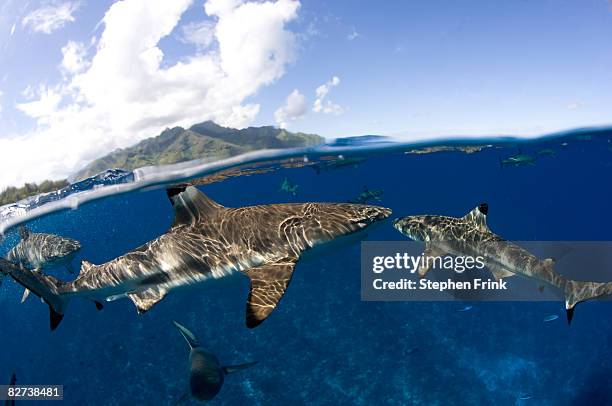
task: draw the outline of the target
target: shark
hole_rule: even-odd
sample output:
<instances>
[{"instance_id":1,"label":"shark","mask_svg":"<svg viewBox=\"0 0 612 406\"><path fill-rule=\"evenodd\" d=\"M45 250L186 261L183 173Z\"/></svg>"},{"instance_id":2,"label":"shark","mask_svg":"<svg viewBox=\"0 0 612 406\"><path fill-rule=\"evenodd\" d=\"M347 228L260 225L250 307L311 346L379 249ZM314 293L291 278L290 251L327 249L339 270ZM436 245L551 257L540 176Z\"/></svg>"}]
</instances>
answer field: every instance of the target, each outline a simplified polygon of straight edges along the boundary
<instances>
[{"instance_id":1,"label":"shark","mask_svg":"<svg viewBox=\"0 0 612 406\"><path fill-rule=\"evenodd\" d=\"M189 362L190 360L190 377L189 381L190 393L182 397L180 402L190 396L199 401L208 401L213 399L220 391L223 385L226 375L257 365L257 361L236 365L230 365L222 366L217 357L212 353L203 348L200 344L197 338L188 328L173 320L174 325L189 345L190 351Z\"/></svg>"},{"instance_id":2,"label":"shark","mask_svg":"<svg viewBox=\"0 0 612 406\"><path fill-rule=\"evenodd\" d=\"M138 248L103 264L95 265L87 261L82 262L79 276L71 282L63 282L49 275L13 266L7 261L0 259L0 269L44 300L50 308L50 326L53 331L62 320L69 300L78 297L92 300L100 310L103 302L125 297L131 298L139 314L146 312L175 289L203 284L238 274L249 276L251 283L246 308L246 324L249 329L260 325L276 307L288 286L300 256L314 248L364 230L369 226L386 218L392 213L390 209L378 206L341 203L310 203L276 204L231 208L225 207L211 199L193 186L178 186L166 190L174 209L174 220L168 231Z\"/></svg>"},{"instance_id":3,"label":"shark","mask_svg":"<svg viewBox=\"0 0 612 406\"><path fill-rule=\"evenodd\" d=\"M535 156L524 154L519 150L518 154L511 156L502 160L500 158L500 166L502 167L510 165L511 166L524 166L531 165L531 166L535 165L536 161L537 160Z\"/></svg>"},{"instance_id":4,"label":"shark","mask_svg":"<svg viewBox=\"0 0 612 406\"><path fill-rule=\"evenodd\" d=\"M294 196L294 197L297 196L297 192L299 185L295 184L288 180L288 178L284 178L282 182L279 190L282 191L286 192Z\"/></svg>"},{"instance_id":5,"label":"shark","mask_svg":"<svg viewBox=\"0 0 612 406\"><path fill-rule=\"evenodd\" d=\"M581 302L602 296L612 294L612 282L601 282L579 281L566 278L554 270L555 262L552 258L541 260L516 244L506 240L491 231L487 224L488 204L482 203L461 218L435 215L424 215L410 216L394 220L393 224L396 229L412 240L425 242L425 256L464 255L484 257L486 267L498 279L515 275L520 275L538 280L564 291L567 322L571 323L576 305ZM420 276L427 274L427 267L418 270Z\"/></svg>"},{"instance_id":6,"label":"shark","mask_svg":"<svg viewBox=\"0 0 612 406\"><path fill-rule=\"evenodd\" d=\"M21 241L7 253L8 260L19 266L28 268L38 272L43 269L47 269L59 266L64 266L70 273L74 273L71 263L77 252L81 249L81 245L79 241L69 238L53 234L41 233L34 233L23 226L19 228ZM24 302L29 295L29 291L26 287L21 301Z\"/></svg>"},{"instance_id":7,"label":"shark","mask_svg":"<svg viewBox=\"0 0 612 406\"><path fill-rule=\"evenodd\" d=\"M349 201L349 203L355 203L364 204L371 200L380 201L381 197L384 193L384 189L370 189L365 185L362 192L354 199Z\"/></svg>"},{"instance_id":8,"label":"shark","mask_svg":"<svg viewBox=\"0 0 612 406\"><path fill-rule=\"evenodd\" d=\"M317 175L325 171L325 172L349 167L356 167L360 165L366 161L366 158L358 157L343 157L339 159L327 160L317 163L311 167L316 171Z\"/></svg>"}]
</instances>

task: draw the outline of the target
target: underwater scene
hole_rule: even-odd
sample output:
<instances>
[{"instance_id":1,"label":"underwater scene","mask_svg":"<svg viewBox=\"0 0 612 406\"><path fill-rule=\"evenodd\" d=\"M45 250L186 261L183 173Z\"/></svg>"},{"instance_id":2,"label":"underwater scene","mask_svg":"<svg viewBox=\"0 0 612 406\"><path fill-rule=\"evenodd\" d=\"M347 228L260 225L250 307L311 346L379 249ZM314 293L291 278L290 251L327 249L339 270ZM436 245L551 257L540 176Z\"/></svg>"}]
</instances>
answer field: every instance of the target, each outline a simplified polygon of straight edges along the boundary
<instances>
[{"instance_id":1,"label":"underwater scene","mask_svg":"<svg viewBox=\"0 0 612 406\"><path fill-rule=\"evenodd\" d=\"M564 301L467 302L463 301L367 301L361 300L360 241L407 241L397 219L421 214L461 218L470 212L486 216L486 225L494 233L510 241L604 241L609 239L612 220L608 213L612 203L612 131L595 128L526 140L503 138L408 144L384 137L342 138L319 146L263 151L224 160L126 171L107 171L54 192L0 207L3 238L1 246L3 281L0 291L0 377L15 377L18 383L63 385L64 403L78 405L178 404L194 402L186 393L224 405L343 404L368 405L441 404L563 405L612 403L611 303L577 296L581 302L568 325ZM216 356L219 368L200 371L203 375L216 373L217 385L197 388L196 375L189 373L189 359L204 363ZM603 282L612 281L612 268L599 271ZM320 241L333 242L328 248L310 249ZM209 272L212 276L204 284L198 275ZM33 291L20 305L25 287ZM98 293L77 297L85 290Z\"/></svg>"}]
</instances>

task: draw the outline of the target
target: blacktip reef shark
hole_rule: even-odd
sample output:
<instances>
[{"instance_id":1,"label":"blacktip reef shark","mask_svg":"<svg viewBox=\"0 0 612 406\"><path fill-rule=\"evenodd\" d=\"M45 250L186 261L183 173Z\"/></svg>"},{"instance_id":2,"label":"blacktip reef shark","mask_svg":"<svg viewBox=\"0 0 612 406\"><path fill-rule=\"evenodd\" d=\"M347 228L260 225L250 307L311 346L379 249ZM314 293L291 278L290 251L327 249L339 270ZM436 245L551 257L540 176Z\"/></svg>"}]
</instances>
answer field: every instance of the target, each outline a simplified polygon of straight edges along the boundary
<instances>
[{"instance_id":1,"label":"blacktip reef shark","mask_svg":"<svg viewBox=\"0 0 612 406\"><path fill-rule=\"evenodd\" d=\"M21 241L7 253L7 259L18 266L25 267L37 272L46 269L59 266L64 266L71 273L75 273L71 266L71 262L76 254L81 248L81 244L76 240L52 234L30 232L27 228L22 226L19 230ZM26 287L21 301L24 302L29 295L29 291Z\"/></svg>"},{"instance_id":2,"label":"blacktip reef shark","mask_svg":"<svg viewBox=\"0 0 612 406\"><path fill-rule=\"evenodd\" d=\"M57 328L62 319L68 302L71 298L80 297L95 301L99 309L101 301L127 296L134 302L139 313L146 312L173 290L231 276L237 273L244 273L252 280L246 308L246 325L250 328L256 327L266 319L275 308L282 297L290 281L297 262L303 253L323 244L362 230L372 224L388 217L392 210L383 207L340 203L307 203L262 205L238 208L226 208L207 197L193 186L167 189L167 193L175 212L174 222L166 233L136 249L104 264L95 265L83 260L79 277L71 282L62 282L51 276L10 265L7 261L0 259L0 268L49 304L52 330Z\"/></svg>"},{"instance_id":3,"label":"blacktip reef shark","mask_svg":"<svg viewBox=\"0 0 612 406\"><path fill-rule=\"evenodd\" d=\"M384 189L369 189L365 185L362 192L354 199L349 201L349 203L366 204L370 200L381 201L381 197L384 193Z\"/></svg>"},{"instance_id":4,"label":"blacktip reef shark","mask_svg":"<svg viewBox=\"0 0 612 406\"><path fill-rule=\"evenodd\" d=\"M535 165L536 161L537 160L535 156L524 154L519 150L519 153L504 159L500 159L500 167L509 166L524 166L531 165L531 166Z\"/></svg>"},{"instance_id":5,"label":"blacktip reef shark","mask_svg":"<svg viewBox=\"0 0 612 406\"><path fill-rule=\"evenodd\" d=\"M583 301L612 293L612 282L605 283L570 280L555 272L553 259L541 260L516 244L503 239L488 228L486 221L488 210L488 204L481 204L461 218L431 215L408 216L394 221L394 227L412 240L425 242L425 256L462 255L483 256L487 267L497 279L518 274L539 280L558 288L564 292L568 324L572 321L575 305ZM419 269L419 275L424 276L428 269Z\"/></svg>"},{"instance_id":6,"label":"blacktip reef shark","mask_svg":"<svg viewBox=\"0 0 612 406\"><path fill-rule=\"evenodd\" d=\"M190 354L189 358L190 366L190 376L189 383L191 396L198 401L208 401L213 399L220 391L224 382L225 376L231 373L248 368L257 364L257 361L238 365L234 365L222 366L216 356L201 347L197 338L191 331L174 320L173 323L180 333L186 340L190 348ZM186 399L188 395L181 397L180 403Z\"/></svg>"},{"instance_id":7,"label":"blacktip reef shark","mask_svg":"<svg viewBox=\"0 0 612 406\"><path fill-rule=\"evenodd\" d=\"M284 191L294 196L294 197L297 196L297 192L299 185L295 184L294 184L285 177L280 186L280 191Z\"/></svg>"}]
</instances>

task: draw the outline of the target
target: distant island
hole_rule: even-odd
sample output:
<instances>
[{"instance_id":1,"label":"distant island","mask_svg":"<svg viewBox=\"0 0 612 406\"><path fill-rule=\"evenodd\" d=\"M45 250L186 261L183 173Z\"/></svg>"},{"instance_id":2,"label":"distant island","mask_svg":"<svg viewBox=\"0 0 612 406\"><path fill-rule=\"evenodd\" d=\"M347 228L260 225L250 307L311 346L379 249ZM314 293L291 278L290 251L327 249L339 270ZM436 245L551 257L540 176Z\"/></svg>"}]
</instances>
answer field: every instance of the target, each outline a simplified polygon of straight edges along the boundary
<instances>
[{"instance_id":1,"label":"distant island","mask_svg":"<svg viewBox=\"0 0 612 406\"><path fill-rule=\"evenodd\" d=\"M65 180L53 181L47 180L39 184L31 183L27 183L22 187L19 188L15 187L9 187L0 193L0 206L16 202L25 198L43 193L46 193L58 190L69 185L69 181Z\"/></svg>"},{"instance_id":2,"label":"distant island","mask_svg":"<svg viewBox=\"0 0 612 406\"><path fill-rule=\"evenodd\" d=\"M270 126L258 127L249 127L241 130L223 127L211 121L206 121L186 129L179 127L164 130L161 134L155 137L146 139L132 147L117 150L101 158L94 161L70 177L70 181L78 181L95 175L110 168L116 168L130 171L143 166L171 164L204 158L212 158L221 159L260 149L278 149L315 146L324 142L324 138L314 134L292 133L285 130Z\"/></svg>"},{"instance_id":3,"label":"distant island","mask_svg":"<svg viewBox=\"0 0 612 406\"><path fill-rule=\"evenodd\" d=\"M45 181L40 184L29 183L20 188L10 186L0 193L0 205L6 205L42 193L50 192L95 175L108 169L120 169L128 171L145 166L170 164L205 158L221 159L260 149L277 149L307 147L319 145L325 141L323 137L314 134L294 133L271 126L251 127L239 130L220 126L210 120L193 126L188 129L177 127L166 129L160 135L146 139L131 147L117 150L92 162L65 180L53 181Z\"/></svg>"}]
</instances>

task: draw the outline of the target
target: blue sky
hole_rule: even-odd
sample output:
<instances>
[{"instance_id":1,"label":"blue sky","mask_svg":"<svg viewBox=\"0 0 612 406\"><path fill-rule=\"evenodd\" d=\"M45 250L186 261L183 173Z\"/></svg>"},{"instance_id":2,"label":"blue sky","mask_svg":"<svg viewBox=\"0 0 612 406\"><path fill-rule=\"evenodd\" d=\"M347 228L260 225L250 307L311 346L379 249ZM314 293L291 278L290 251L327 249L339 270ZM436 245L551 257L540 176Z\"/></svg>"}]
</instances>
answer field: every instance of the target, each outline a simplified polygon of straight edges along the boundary
<instances>
[{"instance_id":1,"label":"blue sky","mask_svg":"<svg viewBox=\"0 0 612 406\"><path fill-rule=\"evenodd\" d=\"M365 134L400 135L409 139L450 135L534 135L578 127L611 124L612 86L612 5L605 0L464 1L300 1L249 2L237 0L126 0L121 2L76 0L17 1L5 0L0 6L0 186L66 176L93 159L116 148L129 146L172 125L189 125L209 118L227 126L276 125L331 137Z\"/></svg>"}]
</instances>

